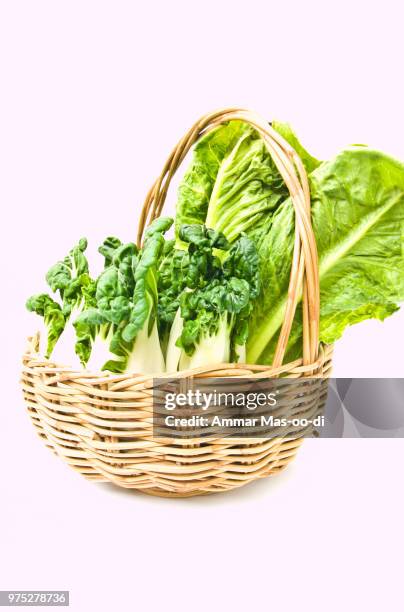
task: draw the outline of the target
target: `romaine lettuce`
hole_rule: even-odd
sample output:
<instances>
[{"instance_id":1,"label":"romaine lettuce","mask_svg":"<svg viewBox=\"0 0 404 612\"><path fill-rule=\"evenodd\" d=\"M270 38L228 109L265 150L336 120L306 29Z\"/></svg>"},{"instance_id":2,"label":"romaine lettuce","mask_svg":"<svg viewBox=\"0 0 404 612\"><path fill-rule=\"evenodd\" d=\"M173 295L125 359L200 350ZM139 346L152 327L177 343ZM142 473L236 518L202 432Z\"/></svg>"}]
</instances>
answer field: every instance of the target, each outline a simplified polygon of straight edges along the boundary
<instances>
[{"instance_id":1,"label":"romaine lettuce","mask_svg":"<svg viewBox=\"0 0 404 612\"><path fill-rule=\"evenodd\" d=\"M321 301L320 324L320 340L330 344L340 337L347 326L369 318L383 319L396 311L400 302L404 301L403 221L404 217L404 165L385 155L362 146L349 148L330 161L320 163L306 151L288 125L275 122L273 126L299 153L308 173L312 200L312 219L319 252ZM207 134L195 148L194 157L179 190L177 209L177 224L181 223L185 210L195 221L222 232L233 242L244 233L253 240L259 253L262 282L265 289L254 303L247 346L247 361L271 364L286 304L294 237L294 210L287 191L258 134L237 122L231 122ZM302 331L301 310L299 305L292 330L286 359L301 356Z\"/></svg>"}]
</instances>

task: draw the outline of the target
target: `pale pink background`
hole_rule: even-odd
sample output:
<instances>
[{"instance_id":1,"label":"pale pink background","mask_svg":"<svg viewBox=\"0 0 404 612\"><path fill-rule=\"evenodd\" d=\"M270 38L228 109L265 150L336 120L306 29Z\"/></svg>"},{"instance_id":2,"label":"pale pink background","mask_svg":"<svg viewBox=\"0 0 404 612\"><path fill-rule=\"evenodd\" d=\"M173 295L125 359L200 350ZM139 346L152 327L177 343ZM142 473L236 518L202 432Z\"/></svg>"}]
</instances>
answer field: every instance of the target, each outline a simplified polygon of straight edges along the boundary
<instances>
[{"instance_id":1,"label":"pale pink background","mask_svg":"<svg viewBox=\"0 0 404 612\"><path fill-rule=\"evenodd\" d=\"M349 143L365 142L404 159L403 12L401 2L270 2L266 1L138 2L10 0L0 4L0 193L3 216L1 248L2 372L0 551L0 589L71 589L72 610L108 609L131 610L280 609L284 610L401 609L403 529L402 469L404 456L403 440L307 441L294 466L280 476L222 496L183 501L158 500L84 482L40 445L25 414L18 385L20 355L27 335L35 329L35 320L23 310L26 296L43 288L42 274L84 234L93 248L109 233L133 240L142 199L173 144L199 115L217 107L240 104L272 117L290 121L310 151L324 159ZM337 376L403 376L403 315L402 311L383 324L373 321L351 329L337 346L334 371Z\"/></svg>"}]
</instances>

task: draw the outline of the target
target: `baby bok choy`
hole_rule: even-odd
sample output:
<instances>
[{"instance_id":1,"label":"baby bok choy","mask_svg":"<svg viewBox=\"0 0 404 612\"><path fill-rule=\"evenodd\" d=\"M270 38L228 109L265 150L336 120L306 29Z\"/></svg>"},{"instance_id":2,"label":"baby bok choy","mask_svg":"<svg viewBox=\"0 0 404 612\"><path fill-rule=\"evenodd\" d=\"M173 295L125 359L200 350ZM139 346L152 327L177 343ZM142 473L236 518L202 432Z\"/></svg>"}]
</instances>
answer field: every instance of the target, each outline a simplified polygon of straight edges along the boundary
<instances>
[{"instance_id":1,"label":"baby bok choy","mask_svg":"<svg viewBox=\"0 0 404 612\"><path fill-rule=\"evenodd\" d=\"M96 306L81 313L74 323L77 333L76 352L80 354L82 364L93 369L100 369L115 372L137 372L141 373L162 372L166 369L157 326L157 306L158 302L157 283L158 264L164 249L164 232L168 230L172 223L172 219L162 218L153 222L146 232L144 245L140 253L134 244L120 245L114 251L111 238L107 239L101 249L107 266L97 281L96 298Z\"/></svg>"},{"instance_id":2,"label":"baby bok choy","mask_svg":"<svg viewBox=\"0 0 404 612\"><path fill-rule=\"evenodd\" d=\"M87 247L87 240L83 237L63 260L53 265L46 274L46 280L55 297L45 293L32 296L26 302L27 309L38 314L43 317L46 330L44 334L46 347L45 354L48 358L51 354L56 360L64 361L68 355L71 355L75 339L75 333L72 322L80 311L94 303L95 287L95 281L88 275L88 262L84 253ZM59 296L61 303L55 300Z\"/></svg>"},{"instance_id":3,"label":"baby bok choy","mask_svg":"<svg viewBox=\"0 0 404 612\"><path fill-rule=\"evenodd\" d=\"M177 370L233 361L245 361L245 346L248 334L248 320L253 304L260 290L258 255L253 242L243 235L231 246L223 234L200 225L182 225L179 234L182 244L188 245L181 262L183 288L173 302L178 305L170 331L167 348L166 368L169 373ZM178 269L178 256L173 258L173 271Z\"/></svg>"}]
</instances>

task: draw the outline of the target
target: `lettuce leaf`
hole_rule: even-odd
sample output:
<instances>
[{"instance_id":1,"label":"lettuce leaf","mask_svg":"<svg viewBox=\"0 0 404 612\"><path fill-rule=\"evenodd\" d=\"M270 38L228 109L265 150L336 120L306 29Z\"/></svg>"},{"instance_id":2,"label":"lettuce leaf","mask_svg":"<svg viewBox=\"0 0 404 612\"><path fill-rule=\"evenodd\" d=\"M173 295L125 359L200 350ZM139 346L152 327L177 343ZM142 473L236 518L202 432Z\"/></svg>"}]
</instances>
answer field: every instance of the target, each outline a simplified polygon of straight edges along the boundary
<instances>
[{"instance_id":1,"label":"lettuce leaf","mask_svg":"<svg viewBox=\"0 0 404 612\"><path fill-rule=\"evenodd\" d=\"M342 152L334 159L319 166L310 176L310 187L312 199L312 216L319 254L320 282L320 341L333 344L340 337L347 326L371 318L382 320L396 311L400 302L404 301L404 257L403 253L404 219L404 165L382 153L363 147L355 147ZM247 346L247 358L253 362L271 363L285 308L293 245L294 218L291 200L287 199L274 216L270 230L257 237L264 285L267 289L258 300L250 326L250 334ZM301 312L299 308L292 330L287 359L301 355L302 331Z\"/></svg>"},{"instance_id":2,"label":"lettuce leaf","mask_svg":"<svg viewBox=\"0 0 404 612\"><path fill-rule=\"evenodd\" d=\"M277 121L273 121L272 126L293 148L299 156L307 172L310 173L316 169L321 163L318 159L314 158L303 146L298 139L292 128L291 128L290 124Z\"/></svg>"},{"instance_id":3,"label":"lettuce leaf","mask_svg":"<svg viewBox=\"0 0 404 612\"><path fill-rule=\"evenodd\" d=\"M208 227L223 233L230 242L234 242L242 233L252 228L256 229L287 196L288 191L267 150L265 144L256 131L245 124L238 122L229 122L207 134L195 147L193 160L180 185L176 211L176 222L177 236L180 227L184 224L204 223Z\"/></svg>"}]
</instances>

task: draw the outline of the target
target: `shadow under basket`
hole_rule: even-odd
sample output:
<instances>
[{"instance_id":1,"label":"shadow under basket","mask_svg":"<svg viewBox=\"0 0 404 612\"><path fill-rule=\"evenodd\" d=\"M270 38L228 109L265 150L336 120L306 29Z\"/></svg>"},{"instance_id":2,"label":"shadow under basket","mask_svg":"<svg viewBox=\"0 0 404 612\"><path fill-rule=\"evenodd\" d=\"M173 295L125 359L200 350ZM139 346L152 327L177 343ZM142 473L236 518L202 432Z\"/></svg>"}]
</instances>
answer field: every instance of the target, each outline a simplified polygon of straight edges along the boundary
<instances>
[{"instance_id":1,"label":"shadow under basket","mask_svg":"<svg viewBox=\"0 0 404 612\"><path fill-rule=\"evenodd\" d=\"M153 375L79 371L44 358L39 353L39 335L30 340L27 351L23 357L22 386L25 402L33 424L46 445L74 469L89 479L111 482L119 486L138 490L149 494L170 497L185 497L225 491L280 471L294 458L303 437L247 438L222 437L201 439L162 438L153 436ZM141 245L144 231L148 224L160 215L171 179L191 147L202 136L222 123L234 120L249 123L262 137L272 158L289 190L295 213L295 238L288 293L273 362L271 366L243 364L220 364L176 373L181 378L216 377L258 378L284 377L302 380L302 389L296 395L296 406L301 417L312 414L313 405L320 400L310 393L307 377L329 377L331 372L332 347L319 344L319 283L317 249L310 216L310 195L306 173L299 157L286 141L272 129L269 123L252 112L241 109L226 109L203 116L177 144L147 196L139 221L138 244ZM282 364L298 302L302 299L303 344L302 358L291 363Z\"/></svg>"}]
</instances>

